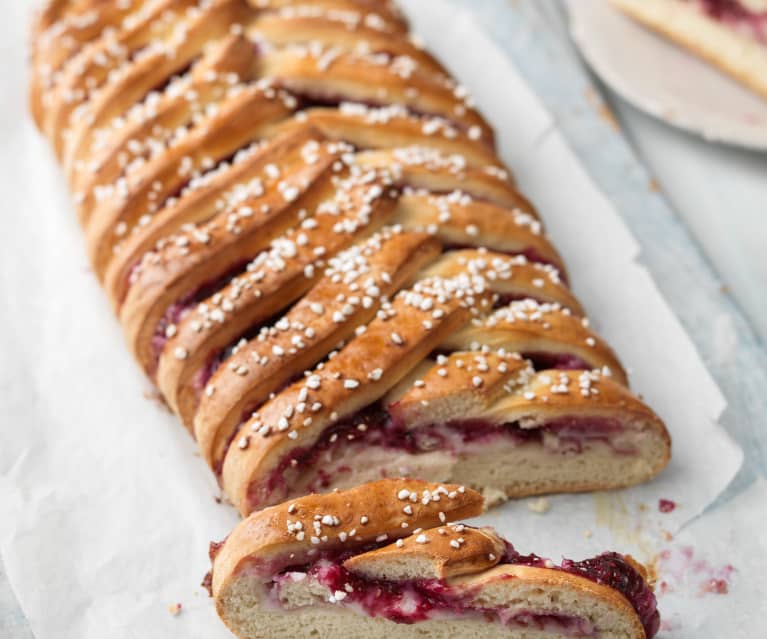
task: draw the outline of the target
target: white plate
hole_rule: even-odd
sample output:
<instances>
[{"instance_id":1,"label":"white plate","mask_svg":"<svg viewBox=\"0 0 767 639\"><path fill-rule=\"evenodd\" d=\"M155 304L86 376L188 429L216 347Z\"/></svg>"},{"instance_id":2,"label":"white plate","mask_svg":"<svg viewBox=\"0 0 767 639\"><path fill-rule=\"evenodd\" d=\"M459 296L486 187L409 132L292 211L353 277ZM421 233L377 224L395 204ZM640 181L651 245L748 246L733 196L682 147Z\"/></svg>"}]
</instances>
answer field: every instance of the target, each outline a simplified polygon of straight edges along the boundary
<instances>
[{"instance_id":1,"label":"white plate","mask_svg":"<svg viewBox=\"0 0 767 639\"><path fill-rule=\"evenodd\" d=\"M767 101L741 86L734 80L685 50L639 25L622 14L605 0L575 0L569 2L572 35L582 54L593 69L612 89L637 107L675 126L700 134L706 139L756 149L767 150Z\"/></svg>"}]
</instances>

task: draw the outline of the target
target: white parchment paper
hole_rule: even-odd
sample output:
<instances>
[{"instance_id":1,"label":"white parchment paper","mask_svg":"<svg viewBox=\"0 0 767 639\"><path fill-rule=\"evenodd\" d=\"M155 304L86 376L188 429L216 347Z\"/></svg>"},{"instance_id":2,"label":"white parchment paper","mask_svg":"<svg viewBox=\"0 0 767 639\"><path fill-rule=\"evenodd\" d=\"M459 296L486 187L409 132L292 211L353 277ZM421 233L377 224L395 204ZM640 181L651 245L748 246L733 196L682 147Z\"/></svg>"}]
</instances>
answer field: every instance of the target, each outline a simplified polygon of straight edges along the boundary
<instances>
[{"instance_id":1,"label":"white parchment paper","mask_svg":"<svg viewBox=\"0 0 767 639\"><path fill-rule=\"evenodd\" d=\"M0 114L0 176L6 209L0 217L0 294L3 301L0 376L0 548L10 582L38 639L83 639L108 637L227 637L199 583L207 568L207 542L222 538L237 521L233 508L215 501L219 491L185 431L157 402L124 348L118 327L87 264L81 236L51 156L24 114L23 37L27 10L20 3L7 3L7 23L2 26L12 68L6 78ZM674 458L668 470L652 484L613 494L550 498L548 514L533 514L524 501L506 505L483 518L509 536L520 550L579 559L609 547L650 558L664 539L702 511L728 483L741 464L741 452L717 424L725 402L689 340L644 269L636 263L640 249L610 203L601 195L557 132L555 124L509 62L467 15L449 10L444 0L411 0L404 3L427 44L467 84L498 131L501 148L523 188L536 203L569 266L572 281L599 331L612 343L631 371L632 384L667 422L674 441ZM661 496L679 503L674 513L661 515L656 508ZM182 614L172 617L167 606L182 603Z\"/></svg>"}]
</instances>

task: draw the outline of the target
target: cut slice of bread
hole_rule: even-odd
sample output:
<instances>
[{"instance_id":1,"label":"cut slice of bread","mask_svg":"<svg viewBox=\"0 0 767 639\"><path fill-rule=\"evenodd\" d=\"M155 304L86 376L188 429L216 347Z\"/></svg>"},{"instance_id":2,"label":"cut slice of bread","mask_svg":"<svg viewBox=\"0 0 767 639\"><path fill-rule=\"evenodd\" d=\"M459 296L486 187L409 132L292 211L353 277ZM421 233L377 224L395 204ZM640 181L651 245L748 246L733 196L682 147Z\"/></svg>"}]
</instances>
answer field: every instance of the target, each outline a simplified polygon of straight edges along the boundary
<instances>
[{"instance_id":1,"label":"cut slice of bread","mask_svg":"<svg viewBox=\"0 0 767 639\"><path fill-rule=\"evenodd\" d=\"M630 558L610 552L582 562L564 560L560 566L534 555L522 555L490 529L478 529L448 522L462 515L477 513L482 503L478 494L456 485L440 485L408 480L381 480L345 492L300 498L256 513L241 523L224 543L213 548L211 584L218 612L228 627L241 639L324 638L433 638L486 637L512 639L551 639L576 636L590 636L613 639L646 639L657 633L660 618L643 568Z\"/></svg>"}]
</instances>

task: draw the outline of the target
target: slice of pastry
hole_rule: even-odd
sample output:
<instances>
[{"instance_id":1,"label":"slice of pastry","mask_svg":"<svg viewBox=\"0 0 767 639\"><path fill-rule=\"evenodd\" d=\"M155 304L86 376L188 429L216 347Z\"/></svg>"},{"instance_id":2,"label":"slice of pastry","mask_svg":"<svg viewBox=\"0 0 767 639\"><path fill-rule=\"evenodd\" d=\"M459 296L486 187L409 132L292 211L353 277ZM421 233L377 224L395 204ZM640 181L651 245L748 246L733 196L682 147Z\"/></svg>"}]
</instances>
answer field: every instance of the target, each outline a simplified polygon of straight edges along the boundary
<instances>
[{"instance_id":1,"label":"slice of pastry","mask_svg":"<svg viewBox=\"0 0 767 639\"><path fill-rule=\"evenodd\" d=\"M212 570L206 580L222 620L240 639L318 638L417 638L478 637L514 639L551 639L569 637L598 637L602 639L651 639L657 632L661 621L645 569L628 556L608 552L584 561L563 560L560 564L534 555L523 555L490 528L475 528L455 521L482 513L482 497L465 487L390 478L328 495L309 495L253 514L239 525L223 543L211 546Z\"/></svg>"},{"instance_id":2,"label":"slice of pastry","mask_svg":"<svg viewBox=\"0 0 767 639\"><path fill-rule=\"evenodd\" d=\"M704 58L767 99L767 0L610 0L614 5L635 19Z\"/></svg>"}]
</instances>

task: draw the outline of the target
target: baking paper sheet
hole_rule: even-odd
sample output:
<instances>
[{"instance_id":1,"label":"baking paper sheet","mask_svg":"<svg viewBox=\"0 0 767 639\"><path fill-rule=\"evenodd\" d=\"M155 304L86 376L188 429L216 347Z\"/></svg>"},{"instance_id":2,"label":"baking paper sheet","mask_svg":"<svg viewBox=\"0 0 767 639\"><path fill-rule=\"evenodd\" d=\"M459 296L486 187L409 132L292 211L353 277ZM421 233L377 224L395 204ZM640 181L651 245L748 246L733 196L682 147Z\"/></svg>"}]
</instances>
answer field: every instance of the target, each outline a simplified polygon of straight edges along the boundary
<instances>
[{"instance_id":1,"label":"baking paper sheet","mask_svg":"<svg viewBox=\"0 0 767 639\"><path fill-rule=\"evenodd\" d=\"M37 639L83 639L108 637L227 637L199 583L207 569L207 542L222 538L238 520L232 507L217 502L219 491L187 434L155 398L124 347L118 327L88 266L80 232L50 154L24 114L23 41L27 10L19 3L6 3L5 44L10 61L2 103L0 166L6 209L0 219L1 349L0 548L9 579ZM507 534L521 551L581 558L610 546L648 560L688 521L700 513L728 483L740 466L742 453L716 422L726 404L690 341L637 259L640 249L610 203L601 195L557 132L553 121L509 62L466 13L455 13L444 0L411 0L405 3L422 38L466 83L499 132L499 142L524 191L536 202L570 269L571 280L599 330L612 343L630 370L632 384L667 422L674 441L674 458L668 470L651 484L615 494L549 498L549 513L535 515L524 501L506 505L483 518ZM680 506L669 515L657 512L658 498L672 499ZM674 614L702 605L694 599L674 601ZM167 607L181 602L182 613L172 617ZM672 636L695 636L677 628Z\"/></svg>"}]
</instances>

